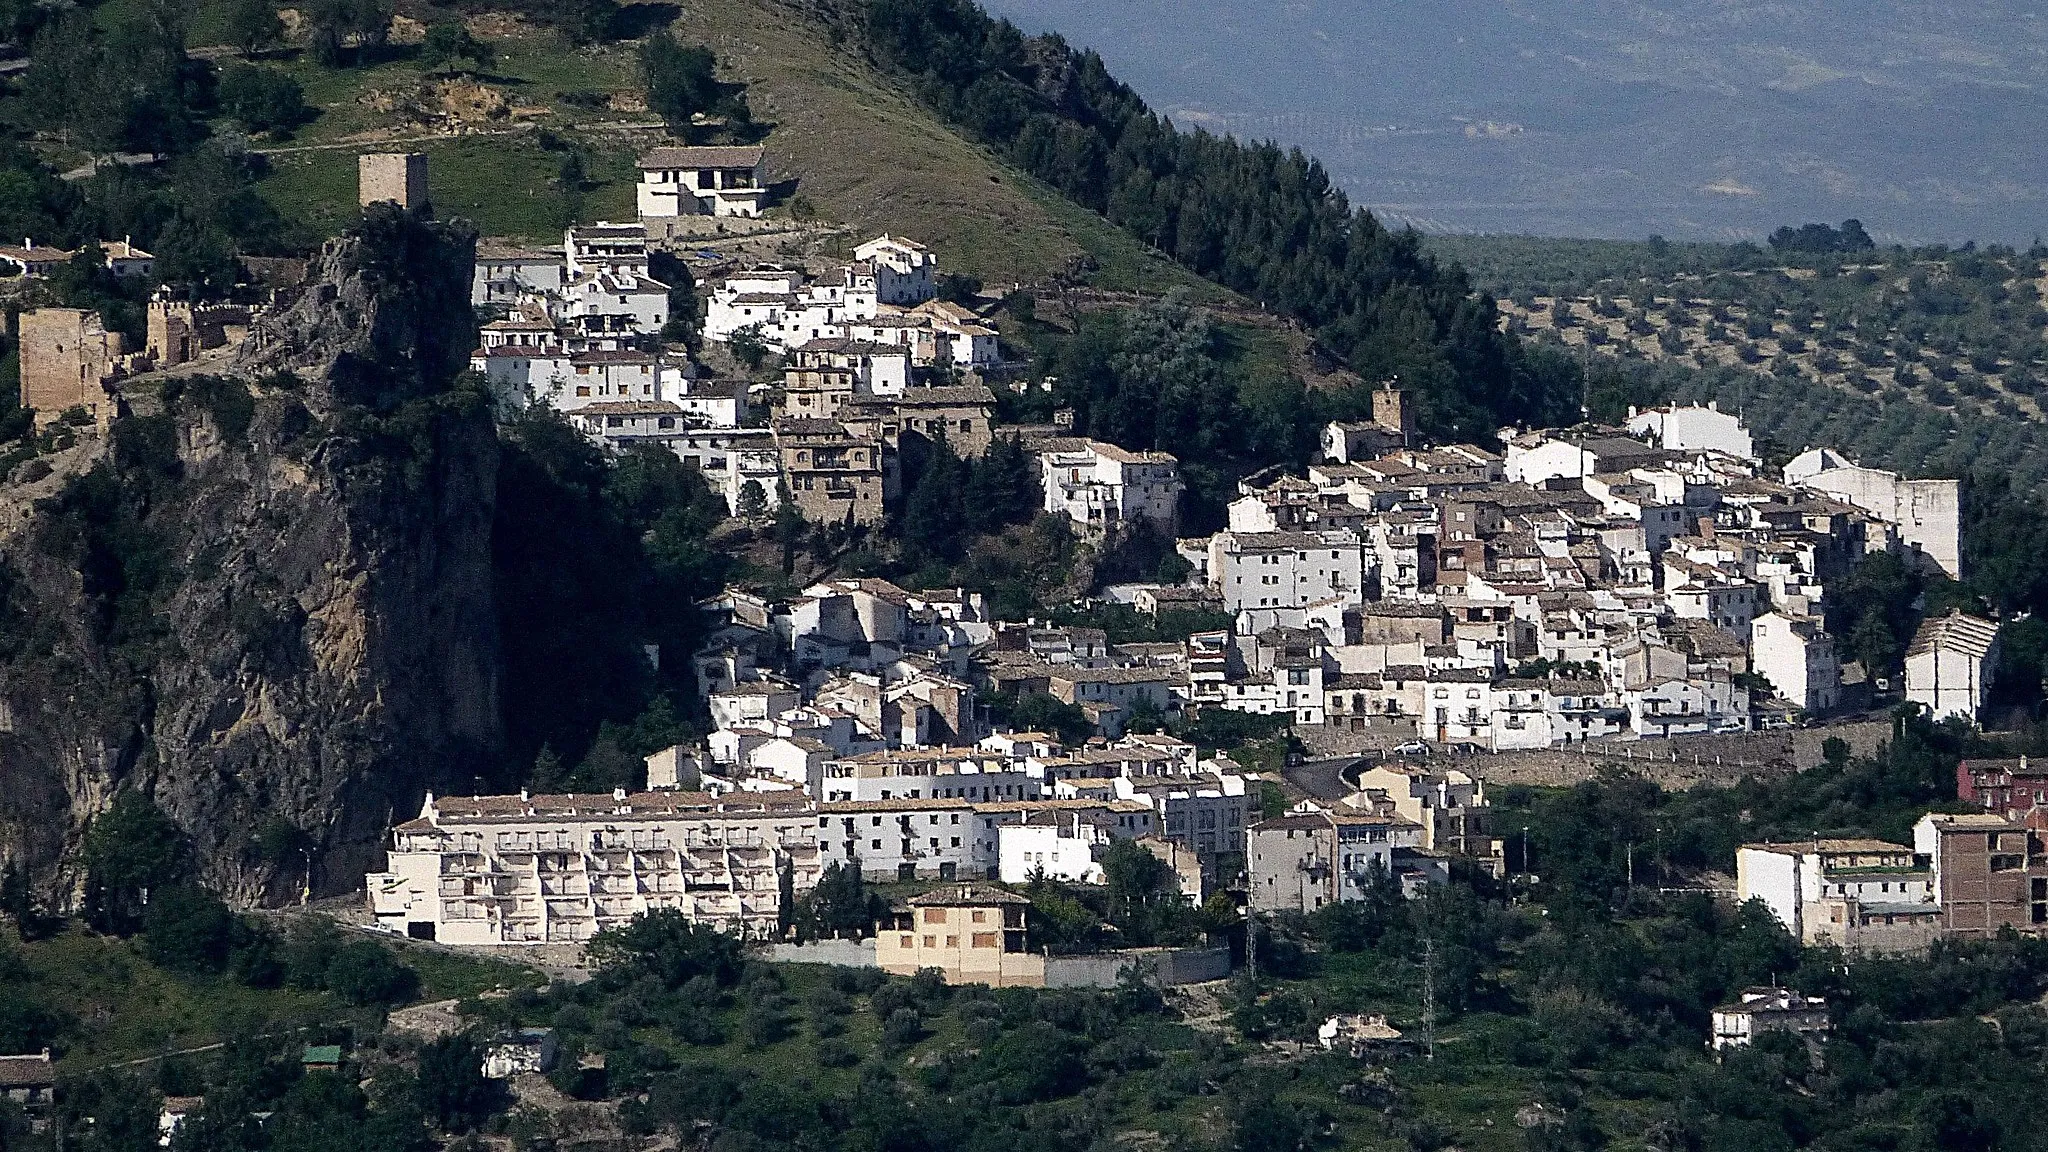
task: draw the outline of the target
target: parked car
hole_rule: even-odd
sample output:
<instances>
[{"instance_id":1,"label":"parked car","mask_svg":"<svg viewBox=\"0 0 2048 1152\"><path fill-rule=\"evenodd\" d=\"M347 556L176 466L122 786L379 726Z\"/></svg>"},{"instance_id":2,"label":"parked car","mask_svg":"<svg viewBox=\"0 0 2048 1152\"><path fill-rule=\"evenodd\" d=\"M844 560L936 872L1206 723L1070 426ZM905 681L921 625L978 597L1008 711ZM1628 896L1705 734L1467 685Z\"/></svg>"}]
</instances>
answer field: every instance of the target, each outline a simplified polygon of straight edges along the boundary
<instances>
[{"instance_id":1,"label":"parked car","mask_svg":"<svg viewBox=\"0 0 2048 1152\"><path fill-rule=\"evenodd\" d=\"M1727 734L1747 732L1749 728L1746 723L1739 721L1717 723L1712 729L1713 734Z\"/></svg>"},{"instance_id":2,"label":"parked car","mask_svg":"<svg viewBox=\"0 0 2048 1152\"><path fill-rule=\"evenodd\" d=\"M1428 744L1419 740L1402 742L1394 747L1393 754L1400 756L1427 756L1431 752Z\"/></svg>"}]
</instances>

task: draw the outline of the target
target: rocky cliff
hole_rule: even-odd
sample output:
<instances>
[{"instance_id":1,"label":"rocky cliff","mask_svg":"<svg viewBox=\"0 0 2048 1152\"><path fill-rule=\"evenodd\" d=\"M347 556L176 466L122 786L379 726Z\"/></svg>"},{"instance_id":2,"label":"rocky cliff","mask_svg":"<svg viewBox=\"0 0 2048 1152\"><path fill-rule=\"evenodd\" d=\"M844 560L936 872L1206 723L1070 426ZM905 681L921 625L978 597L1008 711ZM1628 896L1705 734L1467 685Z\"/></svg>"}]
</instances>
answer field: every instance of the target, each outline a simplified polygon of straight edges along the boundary
<instances>
[{"instance_id":1,"label":"rocky cliff","mask_svg":"<svg viewBox=\"0 0 2048 1152\"><path fill-rule=\"evenodd\" d=\"M0 854L25 862L42 890L61 898L77 889L67 852L119 788L142 788L192 836L206 880L241 903L295 896L310 864L316 891L346 891L374 861L387 820L408 815L425 791L487 773L499 741L490 547L497 445L485 398L456 380L476 333L467 303L474 233L379 209L358 233L327 246L296 303L263 319L228 377L146 377L123 384L123 414L106 439L78 446L33 486L0 495L16 514L0 523Z\"/></svg>"}]
</instances>

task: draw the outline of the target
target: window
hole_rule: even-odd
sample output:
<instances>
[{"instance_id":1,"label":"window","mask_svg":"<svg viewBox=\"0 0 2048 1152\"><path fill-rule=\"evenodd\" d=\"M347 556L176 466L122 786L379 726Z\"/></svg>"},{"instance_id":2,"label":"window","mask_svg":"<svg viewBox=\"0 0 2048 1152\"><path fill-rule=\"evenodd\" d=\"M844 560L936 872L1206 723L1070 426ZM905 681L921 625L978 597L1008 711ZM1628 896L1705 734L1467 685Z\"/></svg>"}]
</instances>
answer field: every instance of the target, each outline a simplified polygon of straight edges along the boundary
<instances>
[{"instance_id":1,"label":"window","mask_svg":"<svg viewBox=\"0 0 2048 1152\"><path fill-rule=\"evenodd\" d=\"M971 912L971 922L977 924L986 922L986 911L981 909L976 909Z\"/></svg>"},{"instance_id":2,"label":"window","mask_svg":"<svg viewBox=\"0 0 2048 1152\"><path fill-rule=\"evenodd\" d=\"M937 937L932 935L925 935L923 938L923 946L928 949L937 948Z\"/></svg>"},{"instance_id":3,"label":"window","mask_svg":"<svg viewBox=\"0 0 2048 1152\"><path fill-rule=\"evenodd\" d=\"M946 911L942 908L924 908L922 918L924 923L931 924L942 924L946 922Z\"/></svg>"},{"instance_id":4,"label":"window","mask_svg":"<svg viewBox=\"0 0 2048 1152\"><path fill-rule=\"evenodd\" d=\"M991 932L980 932L971 934L971 946L975 948L995 948L999 946L997 933Z\"/></svg>"}]
</instances>

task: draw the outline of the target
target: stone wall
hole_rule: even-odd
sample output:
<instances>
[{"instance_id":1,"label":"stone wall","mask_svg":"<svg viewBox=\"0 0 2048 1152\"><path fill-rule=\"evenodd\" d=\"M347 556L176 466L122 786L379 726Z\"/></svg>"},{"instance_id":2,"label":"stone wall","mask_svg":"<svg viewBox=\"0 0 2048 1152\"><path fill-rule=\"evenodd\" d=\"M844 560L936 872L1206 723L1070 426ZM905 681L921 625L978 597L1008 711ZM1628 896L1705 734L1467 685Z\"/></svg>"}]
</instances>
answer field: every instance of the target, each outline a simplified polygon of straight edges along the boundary
<instances>
[{"instance_id":1,"label":"stone wall","mask_svg":"<svg viewBox=\"0 0 2048 1152\"><path fill-rule=\"evenodd\" d=\"M1231 969L1230 954L1226 949L1153 948L1079 956L1052 957L1046 960L1045 986L1049 988L1115 988L1127 968L1139 964L1147 973L1148 981L1162 988L1228 978ZM878 967L875 941L832 939L799 944L772 944L765 950L771 962L818 964L840 967Z\"/></svg>"},{"instance_id":2,"label":"stone wall","mask_svg":"<svg viewBox=\"0 0 2048 1152\"><path fill-rule=\"evenodd\" d=\"M1749 775L1768 777L1808 770L1823 763L1822 748L1828 738L1842 738L1857 757L1871 754L1892 734L1888 721L1857 721L1816 728L1620 741L1600 741L1541 750L1432 757L1432 763L1453 765L1494 784L1566 786L1596 777L1603 765L1613 764L1651 779L1667 789L1686 789L1700 784L1730 785ZM1346 731L1327 738L1321 730L1297 726L1297 731L1320 756L1376 754L1384 745L1358 745Z\"/></svg>"},{"instance_id":3,"label":"stone wall","mask_svg":"<svg viewBox=\"0 0 2048 1152\"><path fill-rule=\"evenodd\" d=\"M767 953L770 962L814 964L842 967L870 968L878 966L876 942L871 938L863 940L830 939L798 944L777 943L769 946Z\"/></svg>"},{"instance_id":4,"label":"stone wall","mask_svg":"<svg viewBox=\"0 0 2048 1152\"><path fill-rule=\"evenodd\" d=\"M1161 948L1133 950L1082 956L1055 957L1047 960L1046 988L1112 988L1119 983L1126 969L1136 965L1146 972L1146 981L1160 988L1225 979L1231 972L1230 953L1223 949L1184 949Z\"/></svg>"}]
</instances>

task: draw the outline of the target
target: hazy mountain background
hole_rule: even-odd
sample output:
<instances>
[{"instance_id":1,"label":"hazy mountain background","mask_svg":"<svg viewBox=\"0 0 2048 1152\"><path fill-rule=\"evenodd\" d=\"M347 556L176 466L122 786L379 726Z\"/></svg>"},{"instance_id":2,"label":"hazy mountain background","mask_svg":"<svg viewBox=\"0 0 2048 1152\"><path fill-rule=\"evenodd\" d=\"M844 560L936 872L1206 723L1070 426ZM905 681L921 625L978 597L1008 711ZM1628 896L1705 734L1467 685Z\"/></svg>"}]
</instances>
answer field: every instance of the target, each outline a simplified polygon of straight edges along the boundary
<instances>
[{"instance_id":1,"label":"hazy mountain background","mask_svg":"<svg viewBox=\"0 0 2048 1152\"><path fill-rule=\"evenodd\" d=\"M1325 0L1290 3L1223 0L995 0L989 6L1031 31L1053 30L1102 54L1114 72L1178 122L1299 145L1319 156L1357 201L1428 231L1706 239L1760 238L1779 223L1860 217L1880 239L2028 242L2048 228L2048 0L1946 4L1905 0L1804 0L1798 3L1690 0L1651 5L1609 0Z\"/></svg>"}]
</instances>

